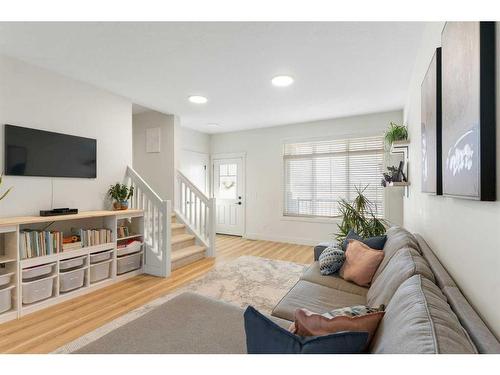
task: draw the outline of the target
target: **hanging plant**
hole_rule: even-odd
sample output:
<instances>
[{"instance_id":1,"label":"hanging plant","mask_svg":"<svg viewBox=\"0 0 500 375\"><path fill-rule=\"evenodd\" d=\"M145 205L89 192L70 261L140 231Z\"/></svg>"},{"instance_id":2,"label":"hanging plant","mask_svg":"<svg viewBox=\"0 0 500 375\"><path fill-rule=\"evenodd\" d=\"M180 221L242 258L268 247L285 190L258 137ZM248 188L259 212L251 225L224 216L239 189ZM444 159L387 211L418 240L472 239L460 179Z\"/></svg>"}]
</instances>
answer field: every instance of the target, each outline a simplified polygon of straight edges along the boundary
<instances>
[{"instance_id":1,"label":"hanging plant","mask_svg":"<svg viewBox=\"0 0 500 375\"><path fill-rule=\"evenodd\" d=\"M390 122L389 126L384 135L385 142L387 149L390 149L392 145L395 141L407 140L408 138L408 130L407 126L403 125L399 125L393 122Z\"/></svg>"}]
</instances>

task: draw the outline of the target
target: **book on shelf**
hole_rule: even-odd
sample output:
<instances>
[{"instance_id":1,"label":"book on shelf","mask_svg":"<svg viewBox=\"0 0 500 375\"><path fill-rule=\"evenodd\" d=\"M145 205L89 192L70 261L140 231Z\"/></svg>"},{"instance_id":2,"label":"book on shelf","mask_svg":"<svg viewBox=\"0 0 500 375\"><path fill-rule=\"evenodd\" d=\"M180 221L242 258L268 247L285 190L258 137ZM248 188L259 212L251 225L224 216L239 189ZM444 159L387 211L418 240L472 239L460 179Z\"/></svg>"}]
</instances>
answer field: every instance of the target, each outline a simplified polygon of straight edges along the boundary
<instances>
[{"instance_id":1,"label":"book on shelf","mask_svg":"<svg viewBox=\"0 0 500 375\"><path fill-rule=\"evenodd\" d=\"M80 236L82 247L93 246L101 244L104 244L112 242L112 237L110 229L80 229Z\"/></svg>"},{"instance_id":2,"label":"book on shelf","mask_svg":"<svg viewBox=\"0 0 500 375\"><path fill-rule=\"evenodd\" d=\"M56 254L62 251L62 243L63 233L59 231L41 231L25 229L20 232L20 245L19 250L21 259L26 259L41 256Z\"/></svg>"}]
</instances>

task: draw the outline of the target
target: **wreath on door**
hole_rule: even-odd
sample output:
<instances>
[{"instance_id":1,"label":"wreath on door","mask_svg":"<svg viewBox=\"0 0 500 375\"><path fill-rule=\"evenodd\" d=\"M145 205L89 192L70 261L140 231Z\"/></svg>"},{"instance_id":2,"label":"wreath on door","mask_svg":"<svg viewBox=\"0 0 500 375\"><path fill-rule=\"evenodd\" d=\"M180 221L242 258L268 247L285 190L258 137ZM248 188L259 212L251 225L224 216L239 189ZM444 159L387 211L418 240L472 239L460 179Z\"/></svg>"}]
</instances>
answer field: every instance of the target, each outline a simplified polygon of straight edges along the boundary
<instances>
[{"instance_id":1,"label":"wreath on door","mask_svg":"<svg viewBox=\"0 0 500 375\"><path fill-rule=\"evenodd\" d=\"M235 182L234 181L228 182L229 181L225 181L223 182L222 183L222 184L226 190L228 190L234 186L235 184Z\"/></svg>"}]
</instances>

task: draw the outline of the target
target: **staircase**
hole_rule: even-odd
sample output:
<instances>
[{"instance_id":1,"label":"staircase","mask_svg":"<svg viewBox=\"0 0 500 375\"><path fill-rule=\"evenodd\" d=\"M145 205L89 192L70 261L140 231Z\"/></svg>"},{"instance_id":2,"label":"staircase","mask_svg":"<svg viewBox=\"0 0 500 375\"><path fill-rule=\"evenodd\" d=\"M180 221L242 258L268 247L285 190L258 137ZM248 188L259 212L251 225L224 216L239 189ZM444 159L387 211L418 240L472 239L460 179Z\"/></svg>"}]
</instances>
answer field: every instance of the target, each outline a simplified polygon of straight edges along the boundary
<instances>
[{"instance_id":1,"label":"staircase","mask_svg":"<svg viewBox=\"0 0 500 375\"><path fill-rule=\"evenodd\" d=\"M171 220L172 220L171 227L171 247L172 251L171 258L171 269L174 270L184 266L202 259L206 256L206 252L207 248L203 245L197 245L195 235L189 233L185 224L179 223L177 222L175 213L172 213Z\"/></svg>"},{"instance_id":2,"label":"staircase","mask_svg":"<svg viewBox=\"0 0 500 375\"><path fill-rule=\"evenodd\" d=\"M144 210L145 272L156 276L168 277L171 271L207 257L215 257L215 199L209 198L192 184L184 175L177 171L176 180L176 208L173 212L171 201L161 199L133 168L127 167L124 183L134 187L134 194L130 202L130 208Z\"/></svg>"}]
</instances>

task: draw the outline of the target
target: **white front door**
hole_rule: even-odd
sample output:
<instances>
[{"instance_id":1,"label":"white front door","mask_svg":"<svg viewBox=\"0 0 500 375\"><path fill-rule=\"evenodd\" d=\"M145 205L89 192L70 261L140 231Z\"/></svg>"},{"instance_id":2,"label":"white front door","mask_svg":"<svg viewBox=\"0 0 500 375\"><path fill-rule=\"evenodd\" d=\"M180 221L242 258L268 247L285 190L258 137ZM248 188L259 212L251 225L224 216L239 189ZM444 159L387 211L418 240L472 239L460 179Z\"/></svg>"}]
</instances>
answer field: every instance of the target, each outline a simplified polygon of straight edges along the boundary
<instances>
[{"instance_id":1,"label":"white front door","mask_svg":"<svg viewBox=\"0 0 500 375\"><path fill-rule=\"evenodd\" d=\"M244 232L245 199L244 184L244 164L242 158L232 158L230 159L215 159L213 163L213 180L214 184L213 188L214 196L216 199L216 233L236 235L242 236Z\"/></svg>"}]
</instances>

